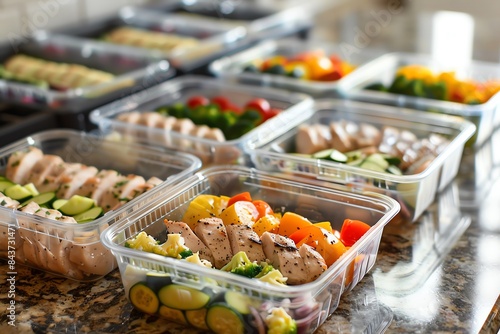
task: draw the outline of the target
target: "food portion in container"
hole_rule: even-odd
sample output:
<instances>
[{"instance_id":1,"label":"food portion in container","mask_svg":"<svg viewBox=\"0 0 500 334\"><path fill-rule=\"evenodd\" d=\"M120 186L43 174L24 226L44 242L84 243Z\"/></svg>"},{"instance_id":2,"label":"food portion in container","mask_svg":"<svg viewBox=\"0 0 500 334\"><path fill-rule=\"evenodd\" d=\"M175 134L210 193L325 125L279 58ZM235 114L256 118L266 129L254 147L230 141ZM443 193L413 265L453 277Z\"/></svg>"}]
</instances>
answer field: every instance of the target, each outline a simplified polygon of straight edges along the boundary
<instances>
[{"instance_id":1,"label":"food portion in container","mask_svg":"<svg viewBox=\"0 0 500 334\"><path fill-rule=\"evenodd\" d=\"M428 66L412 64L400 67L397 71L391 83L387 86L379 82L368 85L365 89L426 98L444 101L448 101L472 105L481 104L485 103L500 90L500 80L492 80L481 82L476 80L459 78L455 72L438 72L432 71Z\"/></svg>"},{"instance_id":2,"label":"food portion in container","mask_svg":"<svg viewBox=\"0 0 500 334\"><path fill-rule=\"evenodd\" d=\"M185 49L195 47L199 44L199 39L181 35L174 32L170 33L157 31L151 31L134 27L127 26L123 26L114 29L106 33L102 38L105 41L117 44L126 45L150 49L154 49L169 52L176 50Z\"/></svg>"},{"instance_id":3,"label":"food portion in container","mask_svg":"<svg viewBox=\"0 0 500 334\"><path fill-rule=\"evenodd\" d=\"M179 102L174 104L159 106L155 112L140 112L136 111L120 114L117 119L124 122L162 129L168 131L175 131L186 135L223 142L227 140L237 139L279 113L281 109L271 108L270 102L265 99L259 98L252 98L242 106L235 105L230 99L224 96L215 96L210 99L200 94L189 98L185 103Z\"/></svg>"},{"instance_id":4,"label":"food portion in container","mask_svg":"<svg viewBox=\"0 0 500 334\"><path fill-rule=\"evenodd\" d=\"M106 72L90 68L82 65L49 61L25 55L20 54L13 56L6 60L0 70L0 78L13 81L35 85L42 88L61 90L65 90L101 84L114 80L114 75Z\"/></svg>"},{"instance_id":5,"label":"food portion in container","mask_svg":"<svg viewBox=\"0 0 500 334\"><path fill-rule=\"evenodd\" d=\"M401 129L391 126L384 126L380 128L372 124L361 122L355 122L347 120L336 120L327 124L317 123L300 125L295 136L295 152L306 157L317 159L322 159L380 172L386 172L397 175L406 175L422 173L436 157L445 150L450 141L442 135L434 133L424 138L420 138L409 130Z\"/></svg>"},{"instance_id":6,"label":"food portion in container","mask_svg":"<svg viewBox=\"0 0 500 334\"><path fill-rule=\"evenodd\" d=\"M299 206L290 211L283 207L272 208L269 203L255 198L247 191L232 196L200 194L192 200L179 221L164 219L166 241L162 243L143 231L124 243L127 247L177 259L205 267L216 269L276 286L300 285L315 281L351 247L370 230L371 226L359 220L345 219L339 231L334 230L330 222L321 217L321 213L309 205ZM150 272L141 280L123 284L129 286L129 301L139 310L175 321L218 333L231 329L237 332L243 332L259 326L269 331L276 330L279 323L289 329L296 329L303 315L287 313L285 308L262 308L258 301L235 291L216 292L208 288L200 290L176 284L169 275L160 275ZM228 323L220 324L214 316L227 313ZM353 266L346 280L345 285L351 283ZM301 211L316 218L314 222L303 216ZM181 294L186 297L179 300Z\"/></svg>"},{"instance_id":7,"label":"food portion in container","mask_svg":"<svg viewBox=\"0 0 500 334\"><path fill-rule=\"evenodd\" d=\"M113 256L99 241L99 231L70 231L61 226L61 228L49 226L35 217L40 217L70 225L89 223L99 218L108 212L119 207L161 183L160 179L153 177L147 180L140 176L131 174L123 175L114 170L99 170L95 167L79 163L67 163L58 155L46 154L36 147L31 147L26 151L15 151L8 159L4 176L0 176L0 206L22 212L18 217L19 229L16 235L16 261L80 280L93 275L105 275L116 266ZM106 228L108 224L103 224L101 228Z\"/></svg>"},{"instance_id":8,"label":"food portion in container","mask_svg":"<svg viewBox=\"0 0 500 334\"><path fill-rule=\"evenodd\" d=\"M268 57L253 60L250 64L246 64L244 68L244 72L257 73L264 73L283 76L310 81L321 81L326 82L335 81L340 79L354 70L355 66L348 62L343 60L336 54L327 54L323 49L317 49L306 51L293 55L282 55L278 54Z\"/></svg>"}]
</instances>

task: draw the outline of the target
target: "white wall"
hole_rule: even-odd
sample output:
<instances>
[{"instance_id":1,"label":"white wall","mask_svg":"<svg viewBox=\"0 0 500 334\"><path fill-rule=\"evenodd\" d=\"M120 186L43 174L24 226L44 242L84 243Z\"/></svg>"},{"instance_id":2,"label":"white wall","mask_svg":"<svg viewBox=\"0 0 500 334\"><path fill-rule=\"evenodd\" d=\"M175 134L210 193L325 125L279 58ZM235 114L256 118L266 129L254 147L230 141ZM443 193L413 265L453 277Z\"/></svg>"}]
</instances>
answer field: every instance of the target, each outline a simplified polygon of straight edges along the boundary
<instances>
[{"instance_id":1,"label":"white wall","mask_svg":"<svg viewBox=\"0 0 500 334\"><path fill-rule=\"evenodd\" d=\"M48 29L83 22L86 20L110 14L114 12L118 9L126 5L144 4L148 0L0 0L0 40L7 40L21 36L25 37L35 30L44 29Z\"/></svg>"}]
</instances>

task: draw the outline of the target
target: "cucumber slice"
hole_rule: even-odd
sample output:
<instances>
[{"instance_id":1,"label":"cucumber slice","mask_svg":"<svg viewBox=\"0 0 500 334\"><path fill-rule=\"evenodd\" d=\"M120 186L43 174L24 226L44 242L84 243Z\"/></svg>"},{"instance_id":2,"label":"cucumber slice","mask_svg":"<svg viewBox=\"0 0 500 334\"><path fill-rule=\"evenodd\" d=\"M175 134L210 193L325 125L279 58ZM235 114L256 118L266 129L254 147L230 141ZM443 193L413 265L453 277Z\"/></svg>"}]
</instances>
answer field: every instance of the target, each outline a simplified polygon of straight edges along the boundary
<instances>
[{"instance_id":1,"label":"cucumber slice","mask_svg":"<svg viewBox=\"0 0 500 334\"><path fill-rule=\"evenodd\" d=\"M401 170L396 166L394 165L390 165L387 169L386 171L392 174L397 175L401 175L403 174Z\"/></svg>"},{"instance_id":2,"label":"cucumber slice","mask_svg":"<svg viewBox=\"0 0 500 334\"><path fill-rule=\"evenodd\" d=\"M234 291L228 291L224 293L224 299L227 304L228 305L243 315L247 315L251 313L250 306L252 306L252 299L248 296L244 294Z\"/></svg>"},{"instance_id":3,"label":"cucumber slice","mask_svg":"<svg viewBox=\"0 0 500 334\"><path fill-rule=\"evenodd\" d=\"M48 192L46 193L40 194L22 203L21 206L24 206L30 203L30 202L34 202L41 206L49 208L51 207L53 202L56 200L56 196L55 192Z\"/></svg>"},{"instance_id":4,"label":"cucumber slice","mask_svg":"<svg viewBox=\"0 0 500 334\"><path fill-rule=\"evenodd\" d=\"M198 309L203 307L209 303L211 296L204 292L191 287L184 286L176 284L171 284L161 288L158 294L160 300L162 304L172 308L184 310L189 310Z\"/></svg>"},{"instance_id":5,"label":"cucumber slice","mask_svg":"<svg viewBox=\"0 0 500 334\"><path fill-rule=\"evenodd\" d=\"M312 153L312 158L317 159L330 159L330 157L334 149L326 149L317 152L313 154Z\"/></svg>"},{"instance_id":6,"label":"cucumber slice","mask_svg":"<svg viewBox=\"0 0 500 334\"><path fill-rule=\"evenodd\" d=\"M378 153L376 153L369 155L365 160L365 161L374 163L380 166L380 167L384 172L389 166L389 162L385 159L383 155Z\"/></svg>"},{"instance_id":7,"label":"cucumber slice","mask_svg":"<svg viewBox=\"0 0 500 334\"><path fill-rule=\"evenodd\" d=\"M90 198L77 195L73 195L68 201L68 202L58 209L65 215L74 216L80 214L92 208L95 204L94 200Z\"/></svg>"},{"instance_id":8,"label":"cucumber slice","mask_svg":"<svg viewBox=\"0 0 500 334\"><path fill-rule=\"evenodd\" d=\"M129 299L132 305L142 312L150 314L155 314L158 309L160 304L158 298L154 292L142 282L139 282L132 286L129 291Z\"/></svg>"},{"instance_id":9,"label":"cucumber slice","mask_svg":"<svg viewBox=\"0 0 500 334\"><path fill-rule=\"evenodd\" d=\"M20 202L22 202L32 197L32 195L30 191L21 185L20 184L16 184L6 188L4 192L6 196L11 198Z\"/></svg>"},{"instance_id":10,"label":"cucumber slice","mask_svg":"<svg viewBox=\"0 0 500 334\"><path fill-rule=\"evenodd\" d=\"M364 158L360 158L355 160L350 161L349 160L346 164L350 166L357 166L359 167L365 160Z\"/></svg>"},{"instance_id":11,"label":"cucumber slice","mask_svg":"<svg viewBox=\"0 0 500 334\"><path fill-rule=\"evenodd\" d=\"M342 163L346 163L348 161L348 157L343 153L339 151L334 149L331 153L330 155L330 159L336 162Z\"/></svg>"},{"instance_id":12,"label":"cucumber slice","mask_svg":"<svg viewBox=\"0 0 500 334\"><path fill-rule=\"evenodd\" d=\"M146 283L153 291L157 292L163 287L167 285L172 284L172 278L170 274L166 273L165 273L148 272L146 276Z\"/></svg>"},{"instance_id":13,"label":"cucumber slice","mask_svg":"<svg viewBox=\"0 0 500 334\"><path fill-rule=\"evenodd\" d=\"M242 315L232 308L223 303L215 303L210 306L207 312L206 318L206 322L208 326L212 331L216 333L239 334L243 334L245 331L245 324Z\"/></svg>"},{"instance_id":14,"label":"cucumber slice","mask_svg":"<svg viewBox=\"0 0 500 334\"><path fill-rule=\"evenodd\" d=\"M68 200L66 199L58 199L56 200L52 203L53 210L54 209L59 210L62 206L68 202Z\"/></svg>"},{"instance_id":15,"label":"cucumber slice","mask_svg":"<svg viewBox=\"0 0 500 334\"><path fill-rule=\"evenodd\" d=\"M366 169L375 171L380 172L385 172L386 170L387 169L383 168L378 164L371 161L365 159L365 160L359 167Z\"/></svg>"},{"instance_id":16,"label":"cucumber slice","mask_svg":"<svg viewBox=\"0 0 500 334\"><path fill-rule=\"evenodd\" d=\"M0 192L4 192L5 190L6 189L10 187L15 185L16 184L12 182L5 179L6 180L0 181Z\"/></svg>"},{"instance_id":17,"label":"cucumber slice","mask_svg":"<svg viewBox=\"0 0 500 334\"><path fill-rule=\"evenodd\" d=\"M32 196L36 196L40 195L40 194L33 183L30 183L23 186L30 192Z\"/></svg>"},{"instance_id":18,"label":"cucumber slice","mask_svg":"<svg viewBox=\"0 0 500 334\"><path fill-rule=\"evenodd\" d=\"M395 165L397 166L401 163L401 159L399 157L386 154L383 155L383 156L386 161L391 165Z\"/></svg>"},{"instance_id":19,"label":"cucumber slice","mask_svg":"<svg viewBox=\"0 0 500 334\"><path fill-rule=\"evenodd\" d=\"M79 223L84 223L92 221L102 216L104 211L101 207L94 207L82 213L73 216L74 219Z\"/></svg>"}]
</instances>

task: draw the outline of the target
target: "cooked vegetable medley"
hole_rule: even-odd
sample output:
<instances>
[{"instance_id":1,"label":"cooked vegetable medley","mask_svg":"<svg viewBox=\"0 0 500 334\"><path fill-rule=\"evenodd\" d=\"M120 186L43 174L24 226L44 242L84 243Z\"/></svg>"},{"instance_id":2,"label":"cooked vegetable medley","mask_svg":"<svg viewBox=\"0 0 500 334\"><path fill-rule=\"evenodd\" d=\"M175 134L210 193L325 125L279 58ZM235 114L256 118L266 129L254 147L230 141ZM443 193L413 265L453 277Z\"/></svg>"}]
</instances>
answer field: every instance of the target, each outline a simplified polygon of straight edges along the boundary
<instances>
[{"instance_id":1,"label":"cooked vegetable medley","mask_svg":"<svg viewBox=\"0 0 500 334\"><path fill-rule=\"evenodd\" d=\"M248 72L265 73L290 77L300 79L314 81L335 81L345 76L354 70L355 66L343 60L336 54L327 55L323 50L312 50L303 52L290 57L279 55L263 59L259 59L255 60L245 67L244 71Z\"/></svg>"},{"instance_id":2,"label":"cooked vegetable medley","mask_svg":"<svg viewBox=\"0 0 500 334\"><path fill-rule=\"evenodd\" d=\"M469 104L481 104L486 102L500 90L500 80L492 80L484 82L480 82L469 79L460 79L455 72L447 72L435 73L425 66L419 65L410 65L399 68L391 84L387 87L381 83L375 83L365 88L368 89L412 96Z\"/></svg>"}]
</instances>

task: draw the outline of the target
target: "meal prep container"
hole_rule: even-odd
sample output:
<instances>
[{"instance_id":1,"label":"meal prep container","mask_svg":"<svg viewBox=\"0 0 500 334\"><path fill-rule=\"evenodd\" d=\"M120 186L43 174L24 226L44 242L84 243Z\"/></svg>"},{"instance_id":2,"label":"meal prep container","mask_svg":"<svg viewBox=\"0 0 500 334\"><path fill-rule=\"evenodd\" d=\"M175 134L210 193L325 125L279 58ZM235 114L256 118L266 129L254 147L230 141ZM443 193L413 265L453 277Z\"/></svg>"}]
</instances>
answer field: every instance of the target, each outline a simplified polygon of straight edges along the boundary
<instances>
[{"instance_id":1,"label":"meal prep container","mask_svg":"<svg viewBox=\"0 0 500 334\"><path fill-rule=\"evenodd\" d=\"M458 186L457 182L451 182L444 190L437 195L434 201L415 223L403 222L399 224L389 224L384 230L384 243L397 245L404 257L388 271L384 272L378 269L372 273L378 291L383 291L382 295L387 295L395 297L407 296L413 294L418 295L420 290L447 256L449 252L471 224L471 217L462 212Z\"/></svg>"},{"instance_id":2,"label":"meal prep container","mask_svg":"<svg viewBox=\"0 0 500 334\"><path fill-rule=\"evenodd\" d=\"M274 38L284 35L293 35L304 31L313 26L313 15L326 5L318 0L306 1L286 1L282 2L270 1L238 1L234 2L228 1L200 0L161 0L143 6L146 8L169 13L177 13L181 15L198 19L208 19L213 22L222 22L236 26L243 26L248 30L247 42L253 42L264 39Z\"/></svg>"},{"instance_id":3,"label":"meal prep container","mask_svg":"<svg viewBox=\"0 0 500 334\"><path fill-rule=\"evenodd\" d=\"M317 81L297 79L282 75L278 75L266 73L259 73L245 72L244 69L255 60L269 58L275 56L282 55L286 57L290 57L304 52L318 50L323 50L326 55L336 54L342 59L356 66L362 65L375 58L375 53L371 51L353 54L344 58L344 53L338 45L319 41L306 41L295 39L282 39L263 42L251 48L232 55L221 58L211 63L209 67L210 72L218 77L237 82L265 86L270 86L293 90L309 94L315 97L336 97L338 84L346 77L350 76L355 70L341 79L334 81Z\"/></svg>"},{"instance_id":4,"label":"meal prep container","mask_svg":"<svg viewBox=\"0 0 500 334\"><path fill-rule=\"evenodd\" d=\"M298 177L294 180L288 180L279 173L272 174L241 166L216 166L201 171L173 188L166 194L113 225L102 234L103 243L113 252L117 259L126 295L133 284L145 281L147 272L157 276L164 275L165 280L196 291L210 291L216 294L232 291L241 297L241 303L254 309L256 317L266 316L268 309L282 306L297 323L299 333L312 333L335 311L343 294L355 287L375 263L384 226L396 215L399 205L392 198L374 193L358 194L347 191L345 187L323 187L322 183ZM163 242L166 238L164 219L180 220L191 201L200 194L224 195L231 196L244 191L249 191L254 199L263 199L274 208L284 207L289 212L303 204L314 207L306 216L314 221L313 211L320 212L326 220L331 222L334 229L339 229L345 217L362 219L372 227L365 235L315 281L306 284L291 286L278 286L218 270L204 267L184 261L125 247L125 242L143 231ZM185 323L183 311L163 315L171 320ZM249 332L258 332L259 326L249 320L248 325ZM172 318L180 312L181 317ZM205 312L203 307L199 312Z\"/></svg>"},{"instance_id":5,"label":"meal prep container","mask_svg":"<svg viewBox=\"0 0 500 334\"><path fill-rule=\"evenodd\" d=\"M54 30L53 35L69 37L80 40L90 40L101 43L118 52L126 54L131 50L141 55L160 59L167 59L175 69L184 72L193 71L236 48L241 46L241 40L247 35L247 30L241 26L236 26L222 22L217 22L178 15L174 13L164 13L132 7L125 7L115 15L102 19L91 21L84 25L79 25L59 30ZM191 38L197 39L199 42L196 46L178 50L166 51L116 44L102 39L105 34L119 27L128 27L157 32L172 33Z\"/></svg>"},{"instance_id":6,"label":"meal prep container","mask_svg":"<svg viewBox=\"0 0 500 334\"><path fill-rule=\"evenodd\" d=\"M362 67L339 84L339 90L343 96L360 101L382 104L408 107L424 111L435 112L464 117L476 125L477 131L473 138L469 141L468 145L481 145L492 133L494 128L500 125L500 112L498 111L500 99L500 94L498 93L485 103L476 105L470 105L453 102L436 100L425 98L415 97L385 92L374 91L363 89L368 85L378 82L387 85L391 83L398 69L402 66L414 64L428 66L433 72L456 71L457 76L484 82L491 79L500 79L500 68L498 64L476 61L472 61L469 65L458 68L451 68L445 63L438 62L428 55L401 53L390 53L376 59Z\"/></svg>"},{"instance_id":7,"label":"meal prep container","mask_svg":"<svg viewBox=\"0 0 500 334\"><path fill-rule=\"evenodd\" d=\"M160 83L173 76L174 72L167 61L154 59L145 55L132 52L124 53L108 46L89 42L75 41L62 38L52 38L44 32L38 32L33 38L21 43L15 47L7 46L0 50L0 62L4 62L9 57L15 54L16 48L19 53L55 62L80 64L95 69L101 70L115 75L114 80L106 83L62 91L39 88L34 85L14 82L0 79L0 99L5 102L25 105L32 108L47 108L65 114L71 113L76 118L78 114L132 93L149 87L154 84Z\"/></svg>"},{"instance_id":8,"label":"meal prep container","mask_svg":"<svg viewBox=\"0 0 500 334\"><path fill-rule=\"evenodd\" d=\"M48 111L42 111L19 106L4 104L0 104L0 147L4 146L34 133L44 130L56 128L58 124L55 113Z\"/></svg>"},{"instance_id":9,"label":"meal prep container","mask_svg":"<svg viewBox=\"0 0 500 334\"><path fill-rule=\"evenodd\" d=\"M91 121L96 124L104 131L115 131L127 139L175 148L196 155L202 160L204 165L237 163L244 164L246 147L252 147L260 143L265 143L286 130L290 124L304 120L308 117L312 100L308 96L301 94L291 95L287 92L273 89L227 83L213 78L189 75L174 79L137 94L102 107L92 112L90 116ZM141 111L150 111L162 106L186 101L190 96L202 95L210 98L221 95L227 97L237 105L242 105L254 97L264 98L269 101L272 108L278 108L284 111L238 138L224 142L187 135L176 132L118 121L117 117L124 112Z\"/></svg>"},{"instance_id":10,"label":"meal prep container","mask_svg":"<svg viewBox=\"0 0 500 334\"><path fill-rule=\"evenodd\" d=\"M374 191L386 194L398 200L401 205L401 216L405 219L416 220L433 201L437 192L441 191L457 175L465 144L474 132L476 126L462 118L428 113L422 113L408 109L377 105L359 102L326 99L316 101L314 108L314 115L303 124L323 124L327 125L334 121L344 120L370 124L379 129L385 126L389 126L402 130L409 130L420 138L428 138L430 134L440 134L450 141L447 147L420 173L408 175L398 175L370 170L331 161L305 157L290 153L295 151L295 138L300 125L296 125L284 134L262 146L257 147L249 153L251 160L258 169L270 171L289 173L292 177L296 175L309 176L347 185L353 189Z\"/></svg>"},{"instance_id":11,"label":"meal prep container","mask_svg":"<svg viewBox=\"0 0 500 334\"><path fill-rule=\"evenodd\" d=\"M115 170L125 175L130 174L142 175L145 179L155 176L163 180L161 184L123 205L117 210L111 210L102 217L88 223L72 224L56 221L0 206L0 257L10 259L12 242L7 241L15 240L15 264L21 264L79 281L90 281L103 277L117 266L112 254L101 244L100 233L122 217L126 216L149 201L160 195L169 187L198 170L202 164L196 157L174 151L156 149L144 146L111 141L100 134L90 134L69 130L53 130L35 134L1 149L0 154L0 175L4 175L9 156L15 152L26 150L31 147L37 147L47 154L59 155L65 162L77 162L100 169Z\"/></svg>"}]
</instances>

